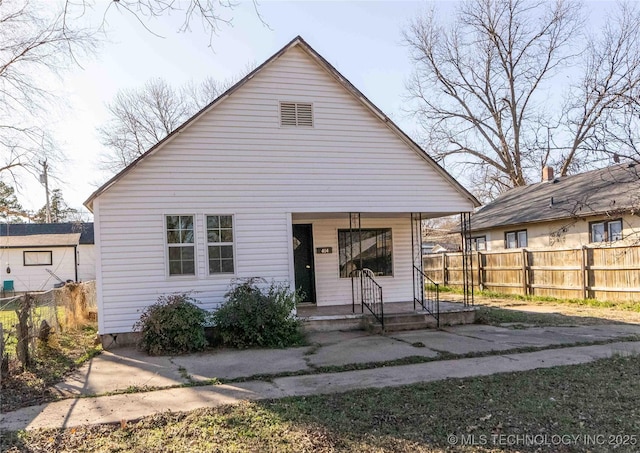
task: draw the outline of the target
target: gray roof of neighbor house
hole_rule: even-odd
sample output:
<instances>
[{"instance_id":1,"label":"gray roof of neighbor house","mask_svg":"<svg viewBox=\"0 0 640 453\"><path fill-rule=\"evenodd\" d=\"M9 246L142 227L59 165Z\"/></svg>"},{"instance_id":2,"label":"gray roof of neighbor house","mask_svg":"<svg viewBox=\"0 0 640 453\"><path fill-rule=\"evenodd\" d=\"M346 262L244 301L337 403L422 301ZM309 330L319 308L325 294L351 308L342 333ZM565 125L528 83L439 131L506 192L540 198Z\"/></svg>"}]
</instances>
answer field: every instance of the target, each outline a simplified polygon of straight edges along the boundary
<instances>
[{"instance_id":1,"label":"gray roof of neighbor house","mask_svg":"<svg viewBox=\"0 0 640 453\"><path fill-rule=\"evenodd\" d=\"M471 222L472 231L484 230L496 227L511 226L555 220L606 214L614 214L626 211L640 211L640 165L630 164L620 164L571 176L557 177L552 180L512 189L485 206L472 215Z\"/></svg>"},{"instance_id":2,"label":"gray roof of neighbor house","mask_svg":"<svg viewBox=\"0 0 640 453\"><path fill-rule=\"evenodd\" d=\"M86 223L50 223L36 224L22 223L0 224L0 237L7 236L21 236L44 235L56 235L80 233L79 244L94 244L94 225L91 221Z\"/></svg>"}]
</instances>

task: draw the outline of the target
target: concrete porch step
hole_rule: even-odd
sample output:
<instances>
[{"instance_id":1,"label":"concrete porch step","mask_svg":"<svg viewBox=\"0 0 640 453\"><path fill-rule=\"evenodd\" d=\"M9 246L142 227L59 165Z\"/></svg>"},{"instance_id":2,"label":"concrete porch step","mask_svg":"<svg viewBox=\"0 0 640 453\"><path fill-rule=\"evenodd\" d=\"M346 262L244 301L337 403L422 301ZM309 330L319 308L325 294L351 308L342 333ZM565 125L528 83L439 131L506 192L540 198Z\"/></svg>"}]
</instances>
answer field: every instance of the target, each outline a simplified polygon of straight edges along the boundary
<instances>
[{"instance_id":1,"label":"concrete porch step","mask_svg":"<svg viewBox=\"0 0 640 453\"><path fill-rule=\"evenodd\" d=\"M393 314L385 317L384 322L384 332L393 332L425 329L437 327L437 323L436 318L429 314L425 313L410 313L406 314ZM475 320L475 310L469 310L467 311L445 312L440 312L440 326L446 326L464 324L472 324ZM381 325L377 322L373 316L367 316L363 321L366 329L373 332L379 333L383 331Z\"/></svg>"},{"instance_id":2,"label":"concrete porch step","mask_svg":"<svg viewBox=\"0 0 640 453\"><path fill-rule=\"evenodd\" d=\"M375 320L371 314L363 313L358 305L355 310L350 306L329 306L325 307L305 306L300 306L298 311L302 324L303 329L308 332L321 331L352 330L369 330L381 332L381 326ZM415 312L412 301L405 303L390 303L385 306L385 331L416 330L430 328L436 328L436 319L424 311ZM440 326L463 324L472 324L475 320L475 309L471 307L463 307L462 304L443 302L441 301Z\"/></svg>"}]
</instances>

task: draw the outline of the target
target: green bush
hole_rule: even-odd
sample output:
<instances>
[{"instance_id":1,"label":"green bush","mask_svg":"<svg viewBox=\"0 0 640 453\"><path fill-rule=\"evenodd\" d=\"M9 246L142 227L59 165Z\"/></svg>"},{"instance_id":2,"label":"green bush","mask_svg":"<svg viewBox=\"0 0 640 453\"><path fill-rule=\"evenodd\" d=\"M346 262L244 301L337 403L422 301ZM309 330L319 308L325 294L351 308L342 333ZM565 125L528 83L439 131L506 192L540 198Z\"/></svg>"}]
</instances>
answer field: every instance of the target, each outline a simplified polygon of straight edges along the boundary
<instances>
[{"instance_id":1,"label":"green bush","mask_svg":"<svg viewBox=\"0 0 640 453\"><path fill-rule=\"evenodd\" d=\"M207 344L204 332L204 327L210 316L208 312L196 306L197 300L185 293L179 294L163 295L159 297L157 302L146 308L134 326L134 331L141 331L141 337L138 343L139 347L151 355L174 354L180 354L204 350Z\"/></svg>"},{"instance_id":2,"label":"green bush","mask_svg":"<svg viewBox=\"0 0 640 453\"><path fill-rule=\"evenodd\" d=\"M266 282L259 278L252 278L236 283L225 295L226 303L213 314L213 320L224 345L238 348L259 347L274 347L281 348L302 344L304 339L299 322L292 314L299 295L291 291L287 285L272 283L264 289L258 285L266 286Z\"/></svg>"}]
</instances>

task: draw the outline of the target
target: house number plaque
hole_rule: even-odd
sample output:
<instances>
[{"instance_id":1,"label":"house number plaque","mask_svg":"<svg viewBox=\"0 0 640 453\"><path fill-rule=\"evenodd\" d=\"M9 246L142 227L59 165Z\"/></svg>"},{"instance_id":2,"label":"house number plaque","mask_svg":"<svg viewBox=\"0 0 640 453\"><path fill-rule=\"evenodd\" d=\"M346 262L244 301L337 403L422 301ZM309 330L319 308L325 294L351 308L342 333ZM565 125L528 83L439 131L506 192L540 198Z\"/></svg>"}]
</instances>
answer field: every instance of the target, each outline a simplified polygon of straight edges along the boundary
<instances>
[{"instance_id":1,"label":"house number plaque","mask_svg":"<svg viewBox=\"0 0 640 453\"><path fill-rule=\"evenodd\" d=\"M332 252L332 247L319 247L317 248L316 249L316 253L319 254L331 254Z\"/></svg>"}]
</instances>

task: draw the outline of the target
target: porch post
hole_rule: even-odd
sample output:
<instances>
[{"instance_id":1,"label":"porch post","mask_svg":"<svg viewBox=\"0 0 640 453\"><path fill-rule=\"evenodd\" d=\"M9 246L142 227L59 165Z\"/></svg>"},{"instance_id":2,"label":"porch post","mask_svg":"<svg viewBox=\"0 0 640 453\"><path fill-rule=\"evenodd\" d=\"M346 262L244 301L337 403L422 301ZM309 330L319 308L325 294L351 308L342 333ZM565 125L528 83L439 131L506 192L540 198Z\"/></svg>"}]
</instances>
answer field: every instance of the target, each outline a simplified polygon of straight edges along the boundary
<instances>
[{"instance_id":1,"label":"porch post","mask_svg":"<svg viewBox=\"0 0 640 453\"><path fill-rule=\"evenodd\" d=\"M361 235L361 217L360 213L353 213L349 213L349 233L350 261L353 266L355 266L354 253L354 232L357 231L359 262L360 260L359 266L360 272L363 268L362 246ZM355 269L349 271L350 273L352 290L352 312L355 313L355 301L357 292L355 286L356 282L354 281L355 275ZM360 298L362 298L362 287L360 287ZM363 312L362 300L360 300L361 309ZM351 266L347 266L347 270L349 270ZM362 284L362 279L360 279L360 283ZM344 265L350 264L348 262Z\"/></svg>"},{"instance_id":2,"label":"porch post","mask_svg":"<svg viewBox=\"0 0 640 453\"><path fill-rule=\"evenodd\" d=\"M467 212L460 212L460 222L462 245L462 253L461 257L462 261L463 283L463 295L464 305L474 304L473 269L473 260L471 250L471 213Z\"/></svg>"}]
</instances>

